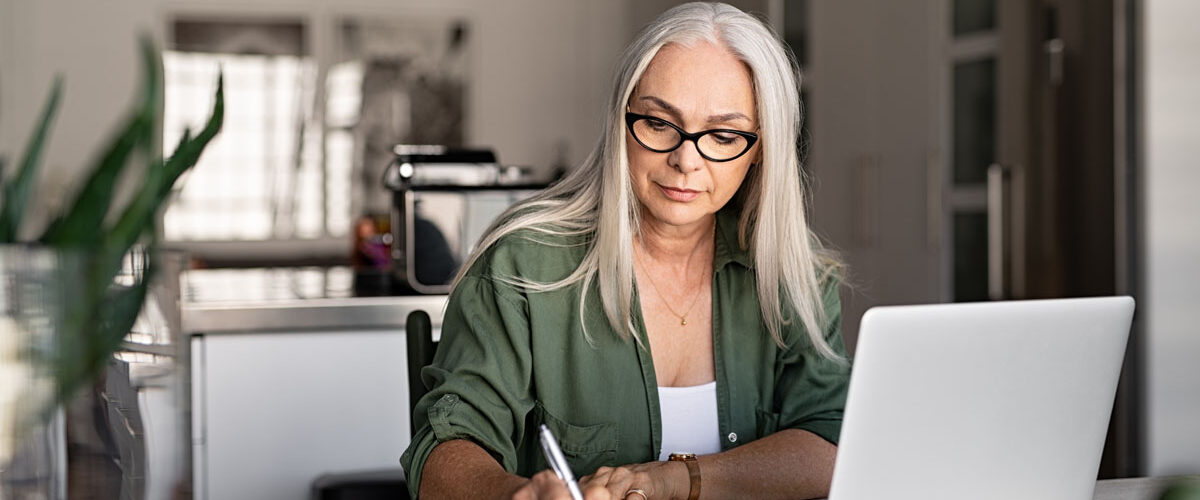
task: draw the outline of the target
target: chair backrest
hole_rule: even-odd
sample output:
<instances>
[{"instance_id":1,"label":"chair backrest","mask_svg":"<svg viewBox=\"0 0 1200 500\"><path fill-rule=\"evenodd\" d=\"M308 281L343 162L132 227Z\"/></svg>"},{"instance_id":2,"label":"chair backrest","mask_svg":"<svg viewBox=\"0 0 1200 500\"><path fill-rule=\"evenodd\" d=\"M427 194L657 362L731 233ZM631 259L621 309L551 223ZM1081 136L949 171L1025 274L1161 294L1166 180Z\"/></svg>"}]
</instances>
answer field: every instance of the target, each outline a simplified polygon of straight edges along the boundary
<instances>
[{"instance_id":1,"label":"chair backrest","mask_svg":"<svg viewBox=\"0 0 1200 500\"><path fill-rule=\"evenodd\" d=\"M431 318L428 313L422 310L414 310L407 315L406 324L407 365L410 405L410 434L415 434L415 418L412 417L417 401L428 392L420 376L421 369L431 364L436 348L436 344L433 339Z\"/></svg>"}]
</instances>

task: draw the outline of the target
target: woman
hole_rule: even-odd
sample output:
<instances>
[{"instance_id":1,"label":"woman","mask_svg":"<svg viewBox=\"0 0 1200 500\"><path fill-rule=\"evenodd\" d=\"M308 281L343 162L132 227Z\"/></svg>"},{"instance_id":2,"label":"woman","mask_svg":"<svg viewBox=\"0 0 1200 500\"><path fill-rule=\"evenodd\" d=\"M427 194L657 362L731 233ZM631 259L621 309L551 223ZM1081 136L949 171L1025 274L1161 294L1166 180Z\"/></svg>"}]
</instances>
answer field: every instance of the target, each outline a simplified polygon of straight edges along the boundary
<instances>
[{"instance_id":1,"label":"woman","mask_svg":"<svg viewBox=\"0 0 1200 500\"><path fill-rule=\"evenodd\" d=\"M490 231L458 280L446 309L437 356L421 375L431 390L413 414L420 428L402 459L413 493L425 498L569 498L563 485L546 467L535 432L543 422L554 431L588 499L823 497L828 491L848 376L840 334L840 310L833 261L825 257L806 225L796 141L800 119L795 63L776 37L759 21L725 4L693 3L673 8L645 29L624 55L601 142L585 164L562 182L517 207ZM673 450L698 454L665 461Z\"/></svg>"}]
</instances>

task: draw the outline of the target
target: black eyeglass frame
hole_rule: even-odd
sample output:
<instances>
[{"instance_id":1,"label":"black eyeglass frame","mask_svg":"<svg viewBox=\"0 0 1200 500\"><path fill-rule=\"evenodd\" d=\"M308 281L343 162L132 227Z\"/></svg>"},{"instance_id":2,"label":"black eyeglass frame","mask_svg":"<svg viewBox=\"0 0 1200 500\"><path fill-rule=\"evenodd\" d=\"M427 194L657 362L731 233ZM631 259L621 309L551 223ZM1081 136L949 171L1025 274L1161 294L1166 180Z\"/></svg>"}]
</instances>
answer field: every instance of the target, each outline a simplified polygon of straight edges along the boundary
<instances>
[{"instance_id":1,"label":"black eyeglass frame","mask_svg":"<svg viewBox=\"0 0 1200 500\"><path fill-rule=\"evenodd\" d=\"M715 162L727 162L739 158L748 152L759 139L756 133L730 129L711 129L693 133L688 133L678 126L666 120L652 116L639 114L627 111L625 115L625 122L631 134L638 143L647 150L658 153L668 153L677 149L686 141L692 141L696 146L697 152L705 159ZM705 154L699 146L698 140L703 136L712 133L731 133L747 139L746 147L741 152L734 156L726 159L716 159ZM664 124L674 129L678 133L680 140L673 146L666 149L656 149L649 146L640 139L634 131L634 123L643 119L656 121Z\"/></svg>"}]
</instances>

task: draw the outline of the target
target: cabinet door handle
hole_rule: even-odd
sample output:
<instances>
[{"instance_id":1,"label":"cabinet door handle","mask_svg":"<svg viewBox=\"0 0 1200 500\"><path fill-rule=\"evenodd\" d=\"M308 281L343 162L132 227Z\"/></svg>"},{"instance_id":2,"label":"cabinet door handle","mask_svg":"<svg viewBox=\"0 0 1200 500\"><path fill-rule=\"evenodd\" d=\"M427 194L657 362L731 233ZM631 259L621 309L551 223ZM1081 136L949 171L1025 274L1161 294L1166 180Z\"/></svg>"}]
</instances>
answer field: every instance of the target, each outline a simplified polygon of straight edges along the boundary
<instances>
[{"instance_id":1,"label":"cabinet door handle","mask_svg":"<svg viewBox=\"0 0 1200 500\"><path fill-rule=\"evenodd\" d=\"M1044 16L1045 28L1042 44L1048 66L1047 73L1049 84L1053 87L1061 86L1064 76L1065 40L1060 36L1058 8L1052 5L1046 7Z\"/></svg>"},{"instance_id":2,"label":"cabinet door handle","mask_svg":"<svg viewBox=\"0 0 1200 500\"><path fill-rule=\"evenodd\" d=\"M1012 167L999 164L993 164L988 167L987 176L988 275L988 293L991 300L1003 300L1010 297L1010 288L1011 236L1009 224L1011 196Z\"/></svg>"},{"instance_id":3,"label":"cabinet door handle","mask_svg":"<svg viewBox=\"0 0 1200 500\"><path fill-rule=\"evenodd\" d=\"M944 186L940 156L936 151L929 151L926 155L926 244L929 251L936 253L941 252L941 235L943 227Z\"/></svg>"},{"instance_id":4,"label":"cabinet door handle","mask_svg":"<svg viewBox=\"0 0 1200 500\"><path fill-rule=\"evenodd\" d=\"M1059 38L1055 38L1043 42L1043 48L1047 57L1049 82L1052 86L1056 87L1060 86L1063 80L1064 70L1064 64L1065 42Z\"/></svg>"}]
</instances>

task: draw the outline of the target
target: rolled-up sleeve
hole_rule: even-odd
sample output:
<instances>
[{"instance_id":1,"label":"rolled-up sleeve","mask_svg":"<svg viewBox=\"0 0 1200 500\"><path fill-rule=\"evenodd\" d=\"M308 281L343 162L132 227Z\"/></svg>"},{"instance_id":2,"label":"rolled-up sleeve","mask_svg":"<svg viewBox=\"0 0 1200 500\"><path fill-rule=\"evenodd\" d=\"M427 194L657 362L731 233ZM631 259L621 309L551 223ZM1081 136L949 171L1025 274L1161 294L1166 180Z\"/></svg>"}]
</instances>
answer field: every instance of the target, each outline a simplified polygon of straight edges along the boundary
<instances>
[{"instance_id":1,"label":"rolled-up sleeve","mask_svg":"<svg viewBox=\"0 0 1200 500\"><path fill-rule=\"evenodd\" d=\"M442 336L432 364L422 370L422 380L431 391L420 399L412 415L417 431L400 461L406 472L411 496L416 498L425 462L435 446L448 440L467 439L483 447L510 473L517 468L517 453L514 443L520 441L526 416L535 405L530 395L531 366L528 312L523 296L512 287L485 276L468 275L461 280L450 296L442 325Z\"/></svg>"},{"instance_id":2,"label":"rolled-up sleeve","mask_svg":"<svg viewBox=\"0 0 1200 500\"><path fill-rule=\"evenodd\" d=\"M850 367L841 331L841 305L838 291L840 280L831 277L824 286L822 301L827 321L823 335L825 340L844 360L827 359L814 349L802 325L796 320L788 327L792 334L788 348L780 350L776 368L778 376L776 387L775 399L780 417L779 428L807 430L836 445L839 439L850 374Z\"/></svg>"}]
</instances>

